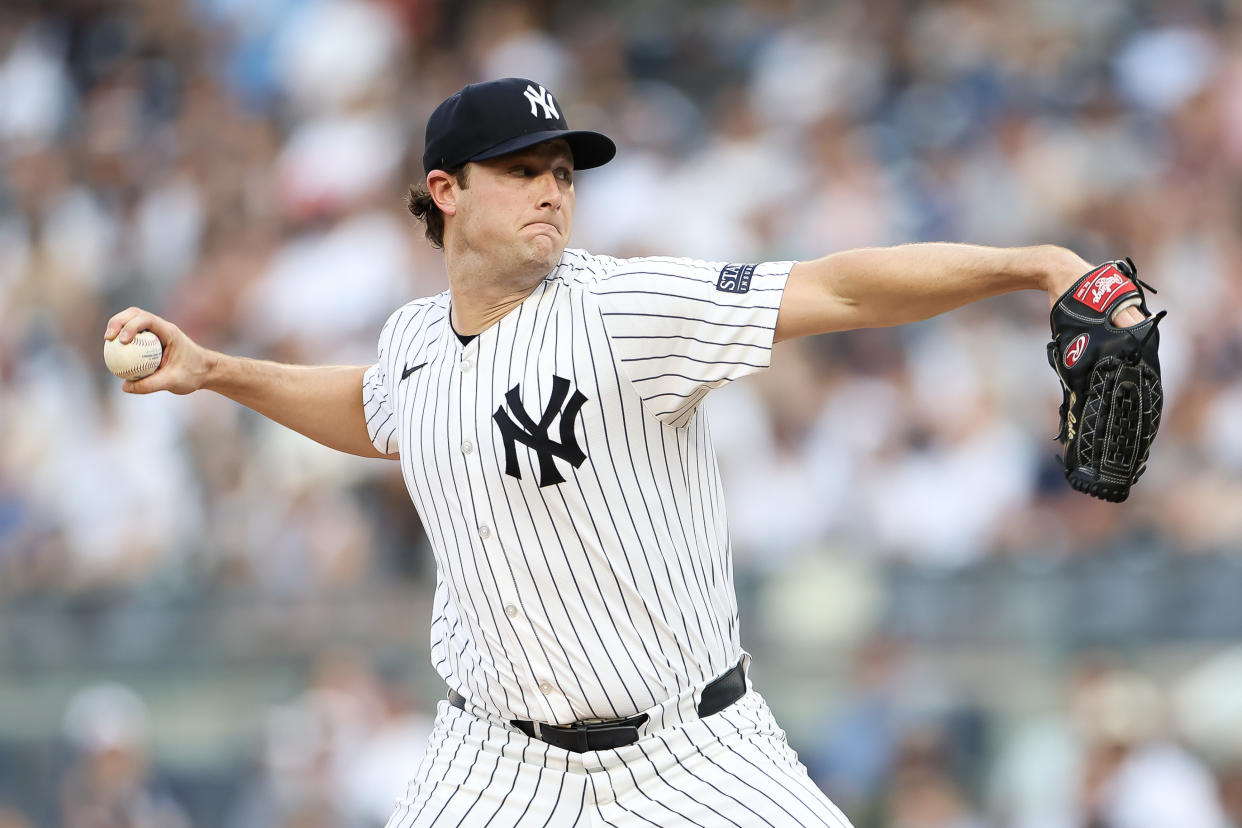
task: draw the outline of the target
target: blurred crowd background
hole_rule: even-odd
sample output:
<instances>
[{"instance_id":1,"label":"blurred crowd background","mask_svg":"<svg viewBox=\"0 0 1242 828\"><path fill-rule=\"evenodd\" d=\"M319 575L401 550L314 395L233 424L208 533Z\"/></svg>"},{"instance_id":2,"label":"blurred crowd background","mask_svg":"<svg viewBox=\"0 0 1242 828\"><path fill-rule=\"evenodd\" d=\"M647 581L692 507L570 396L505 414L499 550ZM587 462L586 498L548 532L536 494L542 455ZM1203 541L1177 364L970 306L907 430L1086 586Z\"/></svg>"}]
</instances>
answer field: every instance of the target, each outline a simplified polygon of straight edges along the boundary
<instances>
[{"instance_id":1,"label":"blurred crowd background","mask_svg":"<svg viewBox=\"0 0 1242 828\"><path fill-rule=\"evenodd\" d=\"M1093 261L1131 255L1164 309L1165 419L1147 474L1125 505L1101 504L1067 489L1053 455L1058 386L1045 361L1047 296L1007 295L922 324L779 345L771 371L717 392L706 403L724 470L746 647L756 656L754 676L814 777L861 828L1237 828L1242 825L1242 45L1242 6L1232 0L754 0L750 2L379 0L4 0L0 23L0 827L104 828L381 826L418 760L442 686L426 658L433 563L395 464L339 456L213 395L128 397L101 363L102 333L108 316L132 304L164 314L209 348L284 361L370 363L381 323L399 303L446 288L442 264L401 202L419 170L424 120L436 103L468 82L510 74L537 79L556 93L572 125L604 130L621 146L613 164L579 176L575 246L613 255L672 254L731 261L810 258L843 248L924 240L1068 245Z\"/></svg>"}]
</instances>

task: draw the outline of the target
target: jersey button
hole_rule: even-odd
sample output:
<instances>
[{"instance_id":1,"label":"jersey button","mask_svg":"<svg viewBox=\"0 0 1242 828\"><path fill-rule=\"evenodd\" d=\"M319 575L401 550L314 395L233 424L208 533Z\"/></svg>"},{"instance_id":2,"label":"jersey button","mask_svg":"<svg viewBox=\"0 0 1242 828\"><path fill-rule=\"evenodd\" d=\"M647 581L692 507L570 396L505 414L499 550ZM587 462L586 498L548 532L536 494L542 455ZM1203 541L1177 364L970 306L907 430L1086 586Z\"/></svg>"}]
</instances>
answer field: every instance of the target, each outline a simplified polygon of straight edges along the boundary
<instances>
[{"instance_id":1,"label":"jersey button","mask_svg":"<svg viewBox=\"0 0 1242 828\"><path fill-rule=\"evenodd\" d=\"M462 443L461 449L464 454L469 454L473 451L474 447L471 441L467 440Z\"/></svg>"},{"instance_id":2,"label":"jersey button","mask_svg":"<svg viewBox=\"0 0 1242 828\"><path fill-rule=\"evenodd\" d=\"M491 532L490 528L486 525L480 525L478 528L478 533L479 537L486 540L491 536Z\"/></svg>"},{"instance_id":3,"label":"jersey button","mask_svg":"<svg viewBox=\"0 0 1242 828\"><path fill-rule=\"evenodd\" d=\"M463 372L469 372L473 367L473 362L468 359L463 359L460 364L460 367Z\"/></svg>"},{"instance_id":4,"label":"jersey button","mask_svg":"<svg viewBox=\"0 0 1242 828\"><path fill-rule=\"evenodd\" d=\"M509 618L515 618L518 614L518 610L516 606L512 604L507 604L504 609L505 613Z\"/></svg>"},{"instance_id":5,"label":"jersey button","mask_svg":"<svg viewBox=\"0 0 1242 828\"><path fill-rule=\"evenodd\" d=\"M544 681L539 684L539 688L542 693L546 695L552 694L555 690L554 686L550 682Z\"/></svg>"}]
</instances>

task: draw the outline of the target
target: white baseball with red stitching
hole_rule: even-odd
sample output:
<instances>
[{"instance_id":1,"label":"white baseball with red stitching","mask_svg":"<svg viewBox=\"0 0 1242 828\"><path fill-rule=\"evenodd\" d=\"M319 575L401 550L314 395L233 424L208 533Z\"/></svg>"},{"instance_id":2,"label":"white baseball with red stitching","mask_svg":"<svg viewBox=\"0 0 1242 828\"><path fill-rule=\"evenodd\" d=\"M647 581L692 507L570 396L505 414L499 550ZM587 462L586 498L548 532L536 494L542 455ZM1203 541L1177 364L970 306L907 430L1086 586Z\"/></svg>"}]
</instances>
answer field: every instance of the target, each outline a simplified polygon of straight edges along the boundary
<instances>
[{"instance_id":1,"label":"white baseball with red stitching","mask_svg":"<svg viewBox=\"0 0 1242 828\"><path fill-rule=\"evenodd\" d=\"M122 344L118 339L105 340L104 349L104 361L109 370L115 375L123 379L136 380L144 378L155 372L159 368L162 358L162 344L157 335L150 331L142 331L129 343Z\"/></svg>"}]
</instances>

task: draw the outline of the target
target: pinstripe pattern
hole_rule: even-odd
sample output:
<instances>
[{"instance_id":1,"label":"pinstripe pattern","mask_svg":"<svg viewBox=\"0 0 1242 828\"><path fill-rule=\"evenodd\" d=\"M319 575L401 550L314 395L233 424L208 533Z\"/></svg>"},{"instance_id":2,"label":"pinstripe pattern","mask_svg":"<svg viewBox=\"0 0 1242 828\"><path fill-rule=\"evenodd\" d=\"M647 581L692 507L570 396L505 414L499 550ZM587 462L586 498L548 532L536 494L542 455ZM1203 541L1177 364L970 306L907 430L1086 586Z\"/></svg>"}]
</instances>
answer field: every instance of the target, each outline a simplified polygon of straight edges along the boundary
<instances>
[{"instance_id":1,"label":"pinstripe pattern","mask_svg":"<svg viewBox=\"0 0 1242 828\"><path fill-rule=\"evenodd\" d=\"M400 455L402 474L436 553L437 578L431 634L434 668L468 701L469 713L442 703L429 749L388 828L447 826L820 826L848 828L846 819L813 785L759 696L752 691L725 711L701 721L693 711L705 685L743 658L723 497L707 420L697 409L709 390L767 366L781 294L792 263L757 265L746 294L716 289L723 264L664 258L621 260L566 250L559 266L516 309L464 346L450 328L448 293L410 303L393 314L381 332L378 360L364 378L364 415L378 449ZM528 737L507 724L512 718L557 723L640 714L650 717L637 743L615 750L574 755Z\"/></svg>"},{"instance_id":2,"label":"pinstripe pattern","mask_svg":"<svg viewBox=\"0 0 1242 828\"><path fill-rule=\"evenodd\" d=\"M440 826L593 826L682 828L719 826L789 828L849 828L850 822L811 782L760 695L752 690L733 706L715 716L656 731L622 749L572 755L508 728L442 704L429 750L405 798L400 800L387 828L436 828Z\"/></svg>"},{"instance_id":3,"label":"pinstripe pattern","mask_svg":"<svg viewBox=\"0 0 1242 828\"><path fill-rule=\"evenodd\" d=\"M590 826L586 812L589 781L583 774L573 774L574 765L563 755L554 757L550 746L527 738L524 734L477 719L442 703L426 754L408 790L388 822L388 828L420 828L494 825L500 828L535 826Z\"/></svg>"},{"instance_id":4,"label":"pinstripe pattern","mask_svg":"<svg viewBox=\"0 0 1242 828\"><path fill-rule=\"evenodd\" d=\"M557 268L519 306L464 347L450 328L448 292L413 302L394 312L381 331L378 360L364 379L364 413L376 448L399 455L405 482L430 539L438 567L431 636L433 662L450 687L497 716L560 723L634 715L715 677L736 663L741 654L723 497L705 417L697 409L710 389L768 366L780 297L791 262L759 264L746 294L717 290L721 264L669 258L616 259L567 250ZM534 424L542 419L557 377L586 398L570 432L586 458L578 465L556 456L551 462L564 481L542 487L538 450L516 441L508 445L495 417ZM546 428L548 440L563 440L559 413ZM505 473L509 456L516 461L517 476Z\"/></svg>"}]
</instances>

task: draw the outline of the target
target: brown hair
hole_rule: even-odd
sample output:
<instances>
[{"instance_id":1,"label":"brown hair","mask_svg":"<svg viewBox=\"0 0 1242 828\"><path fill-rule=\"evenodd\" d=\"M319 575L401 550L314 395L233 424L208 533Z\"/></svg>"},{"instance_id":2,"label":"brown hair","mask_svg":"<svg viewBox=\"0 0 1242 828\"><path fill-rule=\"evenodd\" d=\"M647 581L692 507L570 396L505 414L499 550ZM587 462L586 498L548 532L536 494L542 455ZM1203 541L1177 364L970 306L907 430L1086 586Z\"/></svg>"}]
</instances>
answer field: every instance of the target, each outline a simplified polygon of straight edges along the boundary
<instances>
[{"instance_id":1,"label":"brown hair","mask_svg":"<svg viewBox=\"0 0 1242 828\"><path fill-rule=\"evenodd\" d=\"M425 234L429 242L436 248L443 248L444 215L433 199L424 181L410 187L406 199L407 208L414 217L426 225ZM466 189L468 185L467 165L444 171L455 176L460 189Z\"/></svg>"}]
</instances>

